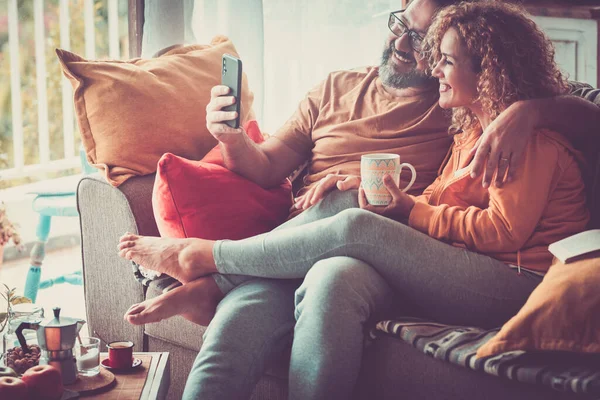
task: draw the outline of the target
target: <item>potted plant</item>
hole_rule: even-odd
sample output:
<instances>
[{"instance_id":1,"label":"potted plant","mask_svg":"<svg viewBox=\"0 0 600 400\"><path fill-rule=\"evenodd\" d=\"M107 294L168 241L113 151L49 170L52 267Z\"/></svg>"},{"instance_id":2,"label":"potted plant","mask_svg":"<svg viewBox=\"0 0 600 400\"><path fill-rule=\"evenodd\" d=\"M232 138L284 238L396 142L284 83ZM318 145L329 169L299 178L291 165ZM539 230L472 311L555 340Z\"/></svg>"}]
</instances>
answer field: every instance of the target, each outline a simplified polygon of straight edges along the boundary
<instances>
[{"instance_id":1,"label":"potted plant","mask_svg":"<svg viewBox=\"0 0 600 400\"><path fill-rule=\"evenodd\" d=\"M8 321L8 315L11 310L11 306L24 303L31 303L30 299L16 294L16 288L9 288L6 284L2 283L3 288L0 288L0 295L4 299L0 299L0 332L3 331Z\"/></svg>"},{"instance_id":2,"label":"potted plant","mask_svg":"<svg viewBox=\"0 0 600 400\"><path fill-rule=\"evenodd\" d=\"M21 239L19 234L15 226L8 218L6 214L6 208L4 202L0 202L0 265L1 267L3 254L4 246L11 241L18 247L21 243Z\"/></svg>"}]
</instances>

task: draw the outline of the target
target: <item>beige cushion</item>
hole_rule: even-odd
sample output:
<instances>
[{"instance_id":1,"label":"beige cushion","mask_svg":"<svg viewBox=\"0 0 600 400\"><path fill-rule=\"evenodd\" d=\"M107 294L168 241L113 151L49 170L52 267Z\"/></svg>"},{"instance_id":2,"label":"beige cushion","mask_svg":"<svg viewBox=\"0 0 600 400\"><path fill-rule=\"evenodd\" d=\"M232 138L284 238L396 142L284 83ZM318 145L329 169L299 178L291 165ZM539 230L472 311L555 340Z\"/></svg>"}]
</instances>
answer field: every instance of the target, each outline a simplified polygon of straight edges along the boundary
<instances>
[{"instance_id":1,"label":"beige cushion","mask_svg":"<svg viewBox=\"0 0 600 400\"><path fill-rule=\"evenodd\" d=\"M484 357L515 350L543 350L566 351L586 353L600 353L600 256L565 264L555 261L541 283L532 293L526 303L517 314L503 326L498 334L478 350L477 357Z\"/></svg>"},{"instance_id":2,"label":"beige cushion","mask_svg":"<svg viewBox=\"0 0 600 400\"><path fill-rule=\"evenodd\" d=\"M210 99L210 89L221 82L221 58L224 53L238 55L231 41L223 36L216 36L209 45L197 45L178 47L154 59L134 59L126 61L91 61L64 50L56 50L65 75L73 85L76 116L89 163L102 170L108 182L116 187L132 176L154 173L160 156L168 152L192 160L200 160L217 142L206 129L206 106ZM245 122L252 117L253 94L249 90L246 76L243 76L241 121Z\"/></svg>"}]
</instances>

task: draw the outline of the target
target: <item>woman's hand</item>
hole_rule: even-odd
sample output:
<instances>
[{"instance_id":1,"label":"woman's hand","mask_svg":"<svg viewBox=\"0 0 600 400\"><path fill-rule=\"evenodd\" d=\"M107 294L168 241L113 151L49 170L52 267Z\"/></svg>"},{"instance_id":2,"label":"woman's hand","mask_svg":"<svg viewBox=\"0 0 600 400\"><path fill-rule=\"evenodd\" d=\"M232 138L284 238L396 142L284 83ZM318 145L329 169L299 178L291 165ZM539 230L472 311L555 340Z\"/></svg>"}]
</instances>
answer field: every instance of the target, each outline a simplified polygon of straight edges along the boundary
<instances>
[{"instance_id":1,"label":"woman's hand","mask_svg":"<svg viewBox=\"0 0 600 400\"><path fill-rule=\"evenodd\" d=\"M364 191L361 187L359 190L359 204L360 208L376 213L397 221L401 221L409 216L415 204L415 201L413 197L403 192L398 188L390 175L385 175L383 181L385 186L392 196L391 202L386 206L375 206L368 204Z\"/></svg>"},{"instance_id":2,"label":"woman's hand","mask_svg":"<svg viewBox=\"0 0 600 400\"><path fill-rule=\"evenodd\" d=\"M294 203L292 210L296 209L305 210L318 202L330 191L335 188L341 191L359 188L361 180L359 176L353 175L329 174L324 178L323 178L315 185L302 195L294 199Z\"/></svg>"},{"instance_id":3,"label":"woman's hand","mask_svg":"<svg viewBox=\"0 0 600 400\"><path fill-rule=\"evenodd\" d=\"M226 96L230 91L229 87L223 85L219 85L211 88L211 99L206 108L206 125L209 132L221 143L228 145L243 143L245 133L242 128L234 129L223 122L237 118L237 112L233 111L222 111L222 108L234 104L236 100L234 96Z\"/></svg>"},{"instance_id":4,"label":"woman's hand","mask_svg":"<svg viewBox=\"0 0 600 400\"><path fill-rule=\"evenodd\" d=\"M494 172L497 170L496 178L493 183L499 188L506 181L510 181L515 178L515 173L529 138L536 127L537 115L535 105L528 101L520 101L514 103L505 110L487 127L471 151L471 155L475 154L471 169L471 177L474 178L484 172L483 186L487 188L491 183Z\"/></svg>"}]
</instances>

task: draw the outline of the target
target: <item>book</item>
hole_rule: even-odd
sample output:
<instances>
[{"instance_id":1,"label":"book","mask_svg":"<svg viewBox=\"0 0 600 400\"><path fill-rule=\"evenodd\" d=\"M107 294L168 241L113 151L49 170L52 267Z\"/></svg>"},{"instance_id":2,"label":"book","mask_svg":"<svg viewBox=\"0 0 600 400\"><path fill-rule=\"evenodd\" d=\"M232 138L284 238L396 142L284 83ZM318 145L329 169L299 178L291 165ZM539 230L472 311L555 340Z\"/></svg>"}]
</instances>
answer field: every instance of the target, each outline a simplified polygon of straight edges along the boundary
<instances>
[{"instance_id":1,"label":"book","mask_svg":"<svg viewBox=\"0 0 600 400\"><path fill-rule=\"evenodd\" d=\"M556 242L549 245L548 249L557 259L564 263L567 263L579 257L593 252L600 251L600 229L593 229L576 234Z\"/></svg>"}]
</instances>

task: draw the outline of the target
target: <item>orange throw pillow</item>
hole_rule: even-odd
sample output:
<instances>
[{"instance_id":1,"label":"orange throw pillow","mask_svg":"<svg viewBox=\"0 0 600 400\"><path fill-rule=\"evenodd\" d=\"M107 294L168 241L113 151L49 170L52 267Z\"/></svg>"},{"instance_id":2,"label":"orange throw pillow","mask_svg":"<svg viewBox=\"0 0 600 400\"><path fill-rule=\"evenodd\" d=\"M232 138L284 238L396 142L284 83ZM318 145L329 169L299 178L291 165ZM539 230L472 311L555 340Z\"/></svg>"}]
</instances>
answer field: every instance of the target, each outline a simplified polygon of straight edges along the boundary
<instances>
[{"instance_id":1,"label":"orange throw pillow","mask_svg":"<svg viewBox=\"0 0 600 400\"><path fill-rule=\"evenodd\" d=\"M567 351L585 353L600 353L600 256L567 264L555 261L540 284L532 293L525 304L517 314L502 327L499 333L478 350L477 357L485 357L516 350L542 350Z\"/></svg>"},{"instance_id":2,"label":"orange throw pillow","mask_svg":"<svg viewBox=\"0 0 600 400\"><path fill-rule=\"evenodd\" d=\"M207 154L203 161L192 161L167 153L160 159L155 180L152 202L155 219L160 233L162 237L196 237L213 240L222 239L241 239L270 231L286 220L292 203L291 184L287 179L278 187L266 189L240 176L224 167L219 146ZM263 139L255 121L251 121L244 126L250 138L259 144Z\"/></svg>"},{"instance_id":3,"label":"orange throw pillow","mask_svg":"<svg viewBox=\"0 0 600 400\"><path fill-rule=\"evenodd\" d=\"M171 153L193 160L200 160L217 143L206 128L206 106L210 99L210 89L221 82L221 57L225 52L237 56L237 51L230 40L223 36L216 36L209 45L195 45L176 48L156 58L124 61L90 61L68 51L57 49L56 51L65 75L73 84L76 115L83 143L89 163L102 170L108 182L116 187L132 176L155 173L157 162L164 153ZM245 122L253 118L251 110L253 97L244 74L241 107L241 120Z\"/></svg>"}]
</instances>

